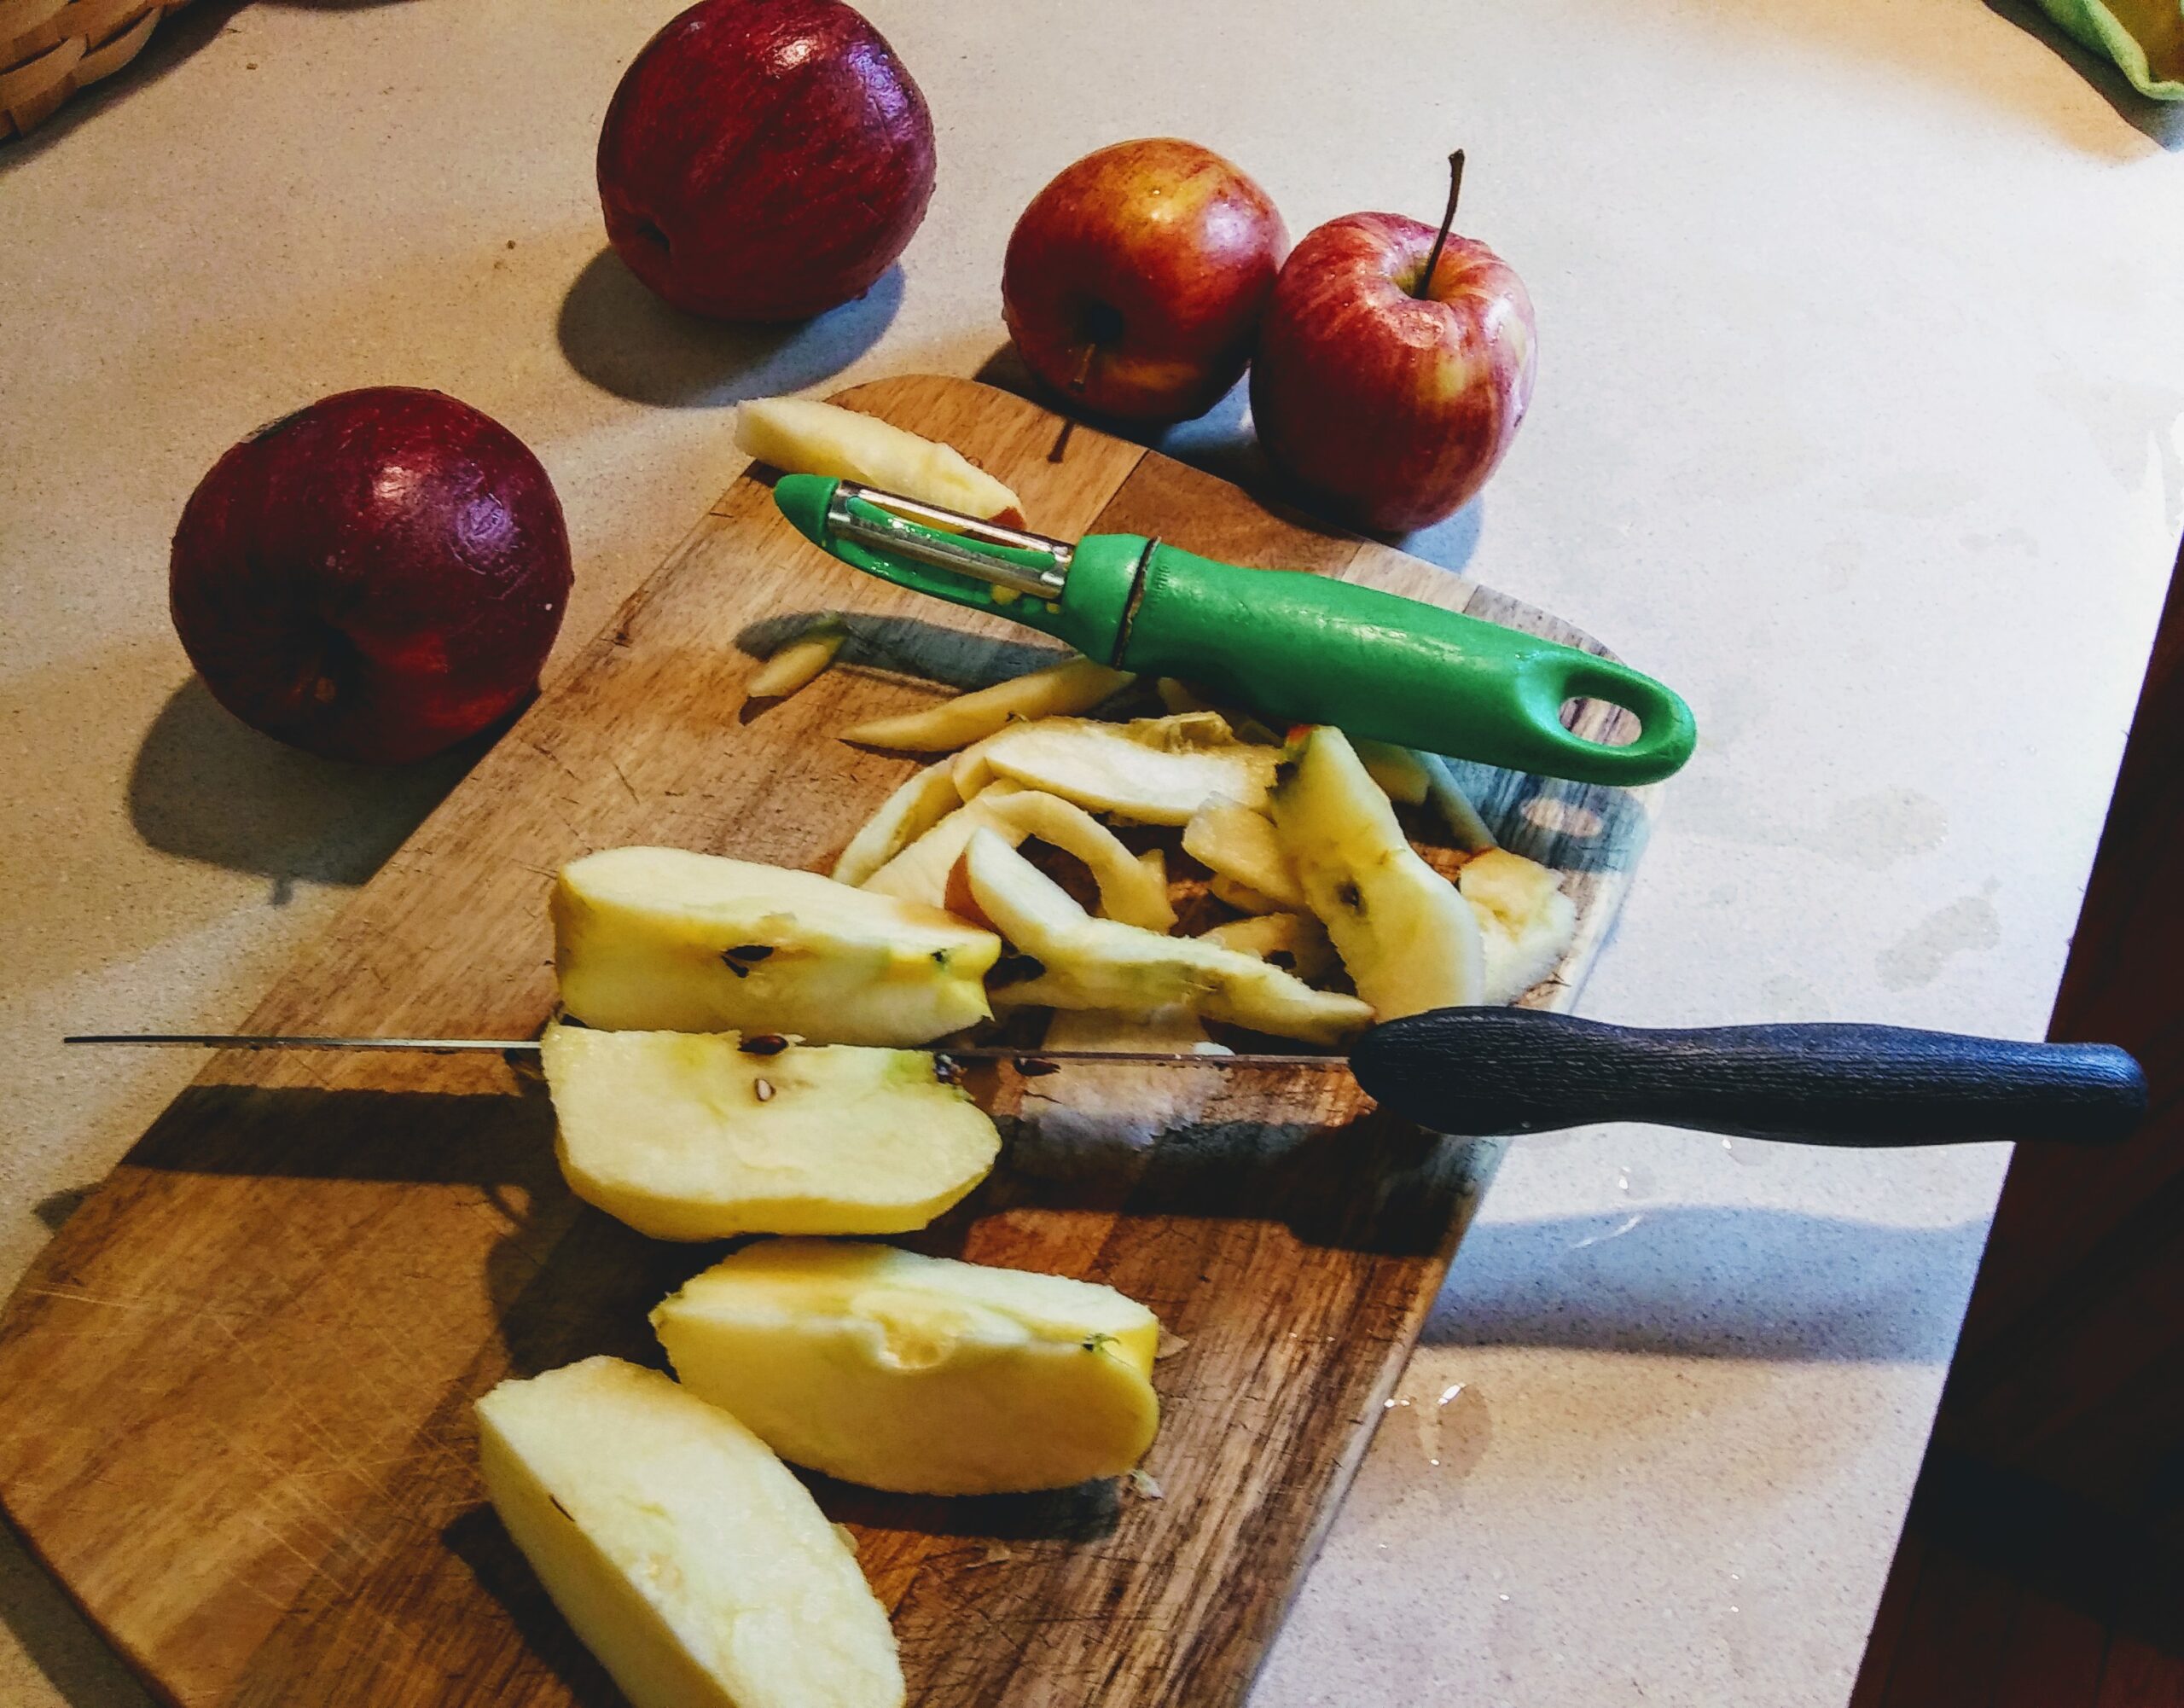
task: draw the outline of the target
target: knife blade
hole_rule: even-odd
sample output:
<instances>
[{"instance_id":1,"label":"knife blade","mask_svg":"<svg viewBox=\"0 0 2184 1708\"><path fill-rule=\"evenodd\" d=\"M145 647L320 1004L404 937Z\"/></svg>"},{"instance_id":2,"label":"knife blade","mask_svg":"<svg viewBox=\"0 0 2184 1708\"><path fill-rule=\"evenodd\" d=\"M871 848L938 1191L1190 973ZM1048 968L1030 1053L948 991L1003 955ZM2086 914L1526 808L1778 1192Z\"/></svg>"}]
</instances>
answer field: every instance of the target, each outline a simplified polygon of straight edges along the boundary
<instances>
[{"instance_id":1,"label":"knife blade","mask_svg":"<svg viewBox=\"0 0 2184 1708\"><path fill-rule=\"evenodd\" d=\"M65 1044L299 1050L537 1053L541 1046L537 1039L427 1038L305 1034L112 1033L70 1035L61 1040ZM930 1053L956 1060L1101 1065L1211 1066L1248 1069L1347 1067L1345 1055L1298 1054L1096 1051L992 1046L932 1049Z\"/></svg>"}]
</instances>

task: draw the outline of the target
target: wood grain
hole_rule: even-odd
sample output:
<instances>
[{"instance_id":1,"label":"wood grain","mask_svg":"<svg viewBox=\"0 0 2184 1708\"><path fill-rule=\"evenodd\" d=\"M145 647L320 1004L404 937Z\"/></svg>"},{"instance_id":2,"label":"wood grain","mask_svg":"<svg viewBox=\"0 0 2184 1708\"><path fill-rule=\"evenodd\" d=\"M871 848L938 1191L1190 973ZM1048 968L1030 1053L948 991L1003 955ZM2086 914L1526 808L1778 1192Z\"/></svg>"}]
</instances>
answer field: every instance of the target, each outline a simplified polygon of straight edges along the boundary
<instances>
[{"instance_id":1,"label":"wood grain","mask_svg":"<svg viewBox=\"0 0 2184 1708\"><path fill-rule=\"evenodd\" d=\"M33 1548L163 1696L184 1705L604 1705L615 1700L480 1501L469 1403L495 1380L602 1351L658 1362L643 1314L712 1252L651 1243L570 1199L552 1164L550 1111L539 1088L492 1060L218 1054L51 1243L0 1318L0 1498ZM1180 1347L1156 1367L1166 1418L1148 1465L1163 1494L1107 1484L1033 1499L919 1502L819 1483L895 1618L914 1700L922 1705L1231 1704L1241 1699L1396 1380L1494 1151L1443 1142L1376 1115L1343 1076L1071 1071L1026 1085L1001 1076L979 1087L1011 1137L994 1180L919 1242L929 1249L1107 1281L1153 1307ZM554 996L543 894L553 869L586 850L645 840L821 869L914 761L845 747L832 731L1048 659L1025 634L855 575L798 538L746 476L434 813L250 1017L250 1029L523 1036L543 1022ZM959 380L908 379L859 388L845 402L957 444L1023 493L1033 526L1056 534L1142 527L1204 552L1353 577L1582 642L1555 621L1380 548L1277 520L1227 485L1083 428L1051 464L1057 419L1025 401ZM1531 778L1485 777L1484 805L1513 845L1562 867L1582 912L1579 943L1539 1002L1566 1006L1611 922L1647 824L1641 798ZM752 714L741 686L759 654L821 610L849 614L845 662L792 700Z\"/></svg>"}]
</instances>

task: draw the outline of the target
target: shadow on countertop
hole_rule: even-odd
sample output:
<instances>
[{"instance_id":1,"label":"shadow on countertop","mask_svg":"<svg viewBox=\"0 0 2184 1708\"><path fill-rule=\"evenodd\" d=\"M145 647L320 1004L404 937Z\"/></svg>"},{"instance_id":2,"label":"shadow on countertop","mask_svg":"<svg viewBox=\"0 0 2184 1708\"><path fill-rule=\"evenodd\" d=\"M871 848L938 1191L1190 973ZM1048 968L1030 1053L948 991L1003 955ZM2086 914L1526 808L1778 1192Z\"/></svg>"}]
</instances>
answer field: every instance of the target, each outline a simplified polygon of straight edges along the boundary
<instances>
[{"instance_id":1,"label":"shadow on countertop","mask_svg":"<svg viewBox=\"0 0 2184 1708\"><path fill-rule=\"evenodd\" d=\"M71 1708L154 1708L154 1699L96 1628L73 1604L12 1528L0 1524L0 1621L47 1685Z\"/></svg>"},{"instance_id":2,"label":"shadow on countertop","mask_svg":"<svg viewBox=\"0 0 2184 1708\"><path fill-rule=\"evenodd\" d=\"M292 749L246 726L218 705L194 675L171 694L142 738L128 779L127 800L131 824L146 843L166 854L270 878L275 903L286 904L297 881L357 886L369 878L467 773L502 730L501 725L415 765L379 769L323 759Z\"/></svg>"},{"instance_id":3,"label":"shadow on countertop","mask_svg":"<svg viewBox=\"0 0 2184 1708\"><path fill-rule=\"evenodd\" d=\"M873 346L892 323L902 301L904 276L899 264L892 265L864 295L808 321L782 325L735 325L685 313L662 301L636 277L611 248L603 248L581 270L563 301L555 331L572 366L588 381L620 398L664 408L717 408L743 400L799 392L843 371Z\"/></svg>"},{"instance_id":4,"label":"shadow on countertop","mask_svg":"<svg viewBox=\"0 0 2184 1708\"><path fill-rule=\"evenodd\" d=\"M1622 1211L1506 1223L1484 1220L1468 1230L1421 1340L1439 1346L1523 1345L1690 1357L1792 1362L1946 1363L1987 1231L1980 1219L1935 1228L1902 1228L1778 1210L1634 1203ZM1961 1282L1955 1294L1933 1284L1945 1275Z\"/></svg>"}]
</instances>

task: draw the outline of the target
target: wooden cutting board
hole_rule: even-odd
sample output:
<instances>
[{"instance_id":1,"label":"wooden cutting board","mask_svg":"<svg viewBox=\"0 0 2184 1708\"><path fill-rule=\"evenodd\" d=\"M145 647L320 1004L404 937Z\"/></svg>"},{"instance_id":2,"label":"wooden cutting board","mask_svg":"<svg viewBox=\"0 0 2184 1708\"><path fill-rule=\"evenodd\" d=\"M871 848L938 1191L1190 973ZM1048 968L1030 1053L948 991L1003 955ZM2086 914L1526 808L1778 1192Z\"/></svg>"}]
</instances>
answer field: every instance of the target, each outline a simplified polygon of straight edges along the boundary
<instances>
[{"instance_id":1,"label":"wooden cutting board","mask_svg":"<svg viewBox=\"0 0 2184 1708\"><path fill-rule=\"evenodd\" d=\"M480 1499L470 1402L498 1380L603 1351L659 1362L645 1312L717 1250L650 1242L571 1199L555 1171L545 1095L497 1059L218 1054L52 1240L0 1318L0 1499L32 1546L161 1695L183 1705L604 1705L616 1700ZM1494 1153L1432 1138L1372 1113L1342 1072L1073 1069L1029 1083L1002 1075L980 1089L1011 1138L994 1179L919 1242L927 1249L1107 1281L1155 1309L1171 1336L1156 1371L1165 1419L1147 1465L1156 1485L1096 1484L1049 1496L939 1501L816 1484L893 1614L915 1704L1219 1705L1240 1700L1396 1382ZM1050 659L1017 630L860 577L797 537L746 475L400 850L248 1019L251 1031L523 1037L543 1023L554 998L544 894L555 868L586 850L648 841L821 869L913 761L844 746L832 731ZM1054 462L1058 418L1018 398L958 379L911 378L858 387L842 400L958 446L1016 486L1042 532L1141 531L1231 561L1339 574L1589 645L1559 621L1384 548L1275 517L1233 487L1126 442L1078 428ZM1582 912L1577 943L1540 1004L1566 1006L1606 932L1645 835L1641 796L1501 775L1479 803L1510 845L1560 868ZM756 657L822 611L849 613L854 638L843 663L793 700L754 712L741 688ZM1583 707L1589 734L1623 714Z\"/></svg>"}]
</instances>

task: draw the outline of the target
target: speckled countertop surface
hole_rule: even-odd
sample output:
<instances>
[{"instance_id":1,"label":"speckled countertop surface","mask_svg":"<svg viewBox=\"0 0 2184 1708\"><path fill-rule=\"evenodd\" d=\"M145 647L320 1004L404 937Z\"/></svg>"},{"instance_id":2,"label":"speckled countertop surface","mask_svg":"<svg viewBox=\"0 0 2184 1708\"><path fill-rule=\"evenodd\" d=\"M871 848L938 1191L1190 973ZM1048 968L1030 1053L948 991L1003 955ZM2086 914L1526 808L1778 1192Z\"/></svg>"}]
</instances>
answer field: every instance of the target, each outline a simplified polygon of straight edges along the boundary
<instances>
[{"instance_id":1,"label":"speckled countertop surface","mask_svg":"<svg viewBox=\"0 0 2184 1708\"><path fill-rule=\"evenodd\" d=\"M241 433L326 391L381 381L440 386L497 415L538 450L569 510L580 580L564 648L589 634L736 471L727 410L737 397L917 370L973 373L998 345L997 264L1014 213L1054 169L1106 140L1180 131L1231 154L1273 192L1294 231L1362 206L1433 212L1449 146L1471 149L1466 221L1523 270L1539 304L1543 367L1533 417L1483 504L1410 546L1580 623L1687 692L1703 727L1584 1011L1640 1022L1858 1017L2036 1035L2051 1001L2184 510L2184 125L2091 84L2005 0L1414 0L1346 5L869 3L931 98L942 136L941 187L903 268L867 301L793 337L764 339L673 321L602 256L590 156L617 74L674 0L196 0L136 72L0 154L0 719L8 786L0 797L0 1281L193 1072L186 1057L62 1057L65 1029L228 1025L431 805L450 773L357 776L287 754L229 723L194 685L165 618L165 543L195 479ZM1618 1128L1525 1143L1505 1166L1368 1464L1259 1685L1263 1705L1841 1703L1883 1580L2006 1158L1997 1148L1862 1158ZM133 1705L142 1693L10 1542L0 1543L0 1702ZM1253 471L1235 398L1176 444L1225 472Z\"/></svg>"}]
</instances>

